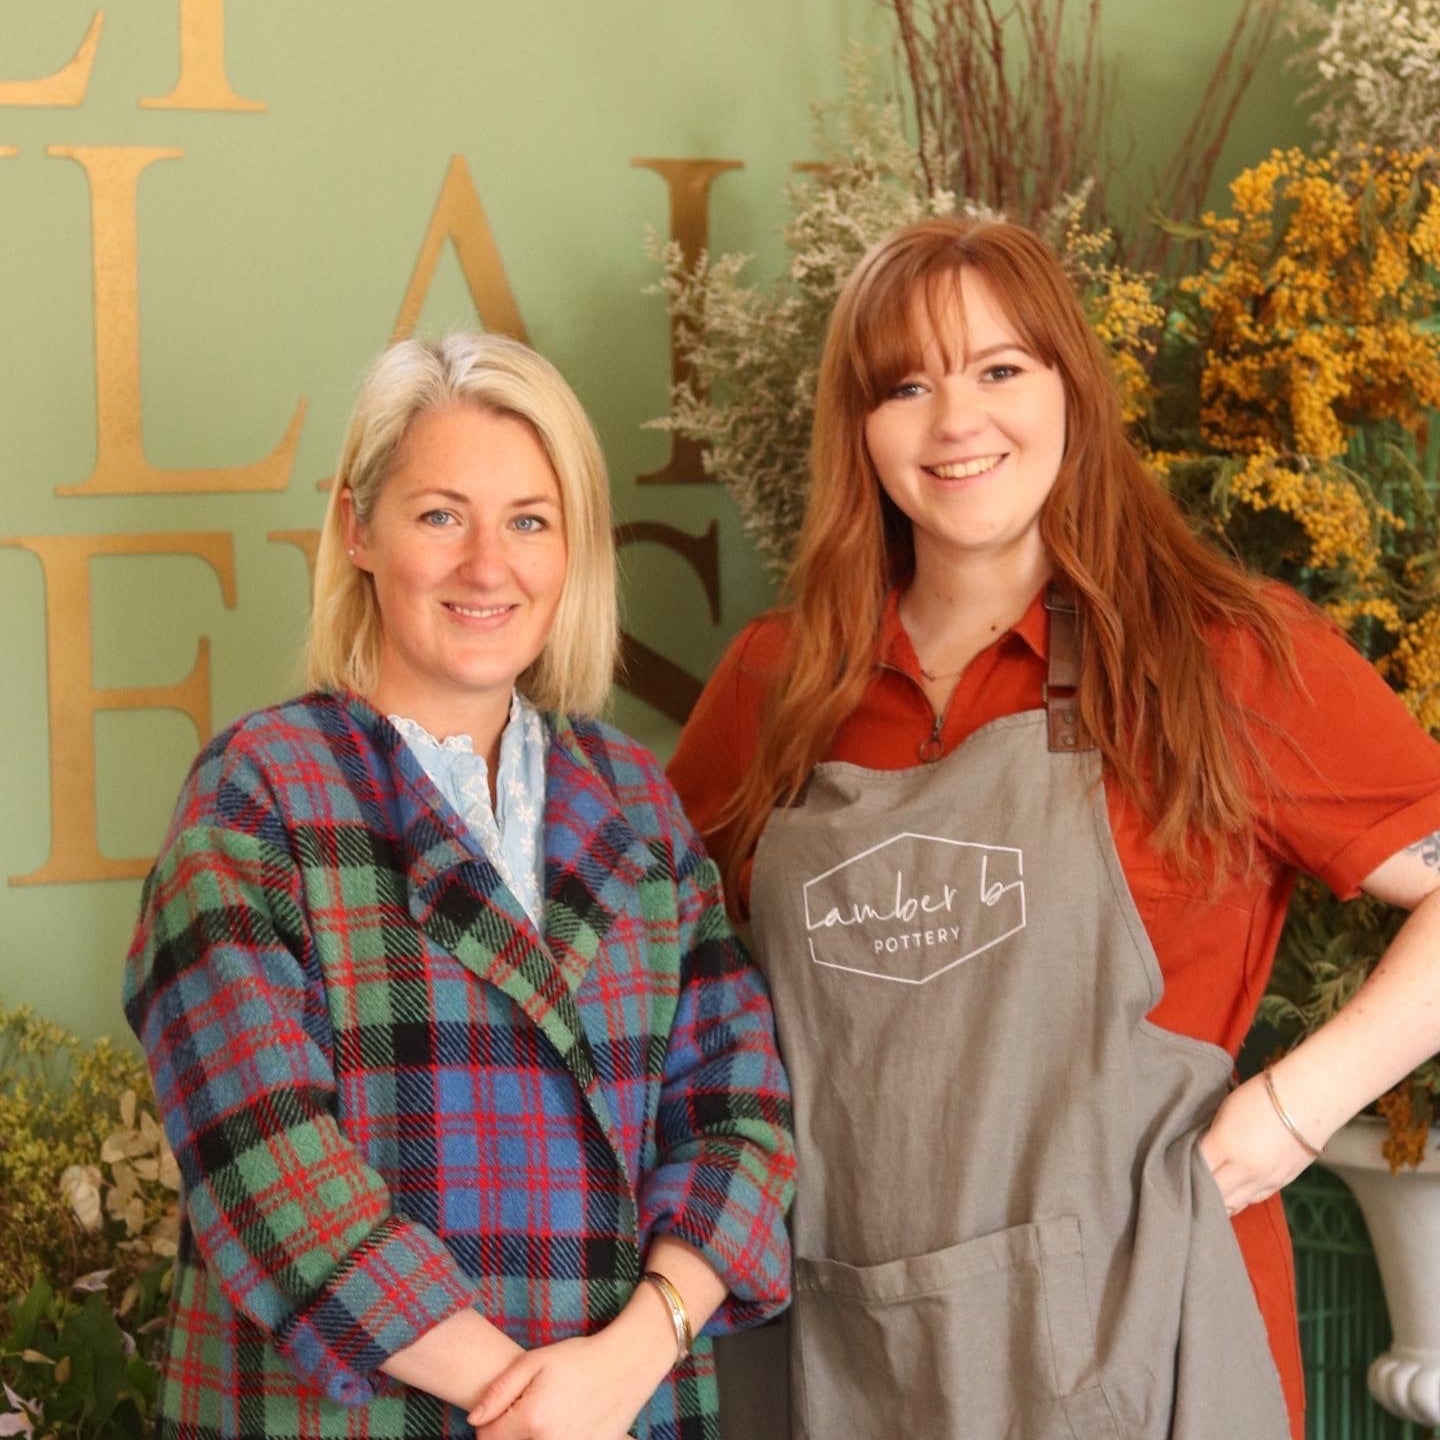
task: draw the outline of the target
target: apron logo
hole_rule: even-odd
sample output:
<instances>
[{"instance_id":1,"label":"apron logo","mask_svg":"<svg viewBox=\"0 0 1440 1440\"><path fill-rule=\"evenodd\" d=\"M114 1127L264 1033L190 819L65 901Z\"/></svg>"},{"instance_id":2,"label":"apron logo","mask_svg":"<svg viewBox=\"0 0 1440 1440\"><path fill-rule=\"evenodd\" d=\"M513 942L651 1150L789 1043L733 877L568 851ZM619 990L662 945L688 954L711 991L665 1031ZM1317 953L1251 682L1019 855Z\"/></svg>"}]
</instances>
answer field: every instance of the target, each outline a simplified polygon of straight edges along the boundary
<instances>
[{"instance_id":1,"label":"apron logo","mask_svg":"<svg viewBox=\"0 0 1440 1440\"><path fill-rule=\"evenodd\" d=\"M1026 926L1023 852L1013 847L993 846L904 832L841 862L803 885L806 932L813 963L898 983L921 985L1002 942Z\"/></svg>"}]
</instances>

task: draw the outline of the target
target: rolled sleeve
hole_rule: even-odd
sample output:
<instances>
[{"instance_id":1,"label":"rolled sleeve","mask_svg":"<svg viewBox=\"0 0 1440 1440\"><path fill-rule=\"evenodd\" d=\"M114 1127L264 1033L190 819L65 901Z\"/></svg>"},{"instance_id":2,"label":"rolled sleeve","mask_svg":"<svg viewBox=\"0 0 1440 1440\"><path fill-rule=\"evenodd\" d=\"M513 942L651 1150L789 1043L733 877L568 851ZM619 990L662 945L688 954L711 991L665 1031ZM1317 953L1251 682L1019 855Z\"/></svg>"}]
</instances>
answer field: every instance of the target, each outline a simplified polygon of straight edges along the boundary
<instances>
[{"instance_id":1,"label":"rolled sleeve","mask_svg":"<svg viewBox=\"0 0 1440 1440\"><path fill-rule=\"evenodd\" d=\"M1287 597L1298 686L1269 661L1254 641L1232 640L1223 657L1266 776L1260 795L1262 836L1282 862L1322 879L1341 899L1354 897L1364 880L1381 862L1440 827L1440 745L1422 728L1378 672L1328 620Z\"/></svg>"},{"instance_id":2,"label":"rolled sleeve","mask_svg":"<svg viewBox=\"0 0 1440 1440\"><path fill-rule=\"evenodd\" d=\"M452 1258L436 1236L422 1227L393 1216L384 1221L275 1336L276 1346L297 1372L342 1405L353 1406L369 1402L385 1382L379 1367L448 1315L466 1307L473 1298L470 1287L458 1275Z\"/></svg>"}]
</instances>

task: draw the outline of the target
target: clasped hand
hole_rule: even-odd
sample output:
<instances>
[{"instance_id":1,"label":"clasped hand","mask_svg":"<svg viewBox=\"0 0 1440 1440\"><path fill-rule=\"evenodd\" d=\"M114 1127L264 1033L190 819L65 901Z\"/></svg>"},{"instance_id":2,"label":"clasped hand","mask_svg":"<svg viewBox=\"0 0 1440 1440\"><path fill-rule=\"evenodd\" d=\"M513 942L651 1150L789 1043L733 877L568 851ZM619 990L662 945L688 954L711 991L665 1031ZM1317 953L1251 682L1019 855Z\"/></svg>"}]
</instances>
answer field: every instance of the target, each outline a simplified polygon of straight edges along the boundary
<instances>
[{"instance_id":1,"label":"clasped hand","mask_svg":"<svg viewBox=\"0 0 1440 1440\"><path fill-rule=\"evenodd\" d=\"M622 1440L670 1367L675 1353L659 1345L626 1341L622 1317L594 1335L568 1339L520 1355L485 1388L468 1417L478 1440Z\"/></svg>"}]
</instances>

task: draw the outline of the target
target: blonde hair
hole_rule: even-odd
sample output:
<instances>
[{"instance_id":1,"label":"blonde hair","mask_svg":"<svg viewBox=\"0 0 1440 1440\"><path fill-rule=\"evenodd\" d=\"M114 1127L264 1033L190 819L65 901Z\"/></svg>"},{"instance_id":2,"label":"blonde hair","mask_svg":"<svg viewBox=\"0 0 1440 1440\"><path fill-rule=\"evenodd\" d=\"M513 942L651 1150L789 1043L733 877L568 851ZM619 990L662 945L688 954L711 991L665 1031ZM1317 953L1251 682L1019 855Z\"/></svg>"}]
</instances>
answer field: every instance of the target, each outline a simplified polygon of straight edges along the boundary
<instances>
[{"instance_id":1,"label":"blonde hair","mask_svg":"<svg viewBox=\"0 0 1440 1440\"><path fill-rule=\"evenodd\" d=\"M538 708L585 714L598 713L609 693L618 655L618 606L608 478L598 439L577 397L553 365L527 346L504 336L464 332L439 338L402 340L383 352L364 379L345 438L317 549L312 610L305 652L305 681L312 687L370 693L377 684L383 623L371 577L350 562L346 552L343 498L348 492L358 520L368 519L410 425L423 413L462 404L519 418L532 428L557 476L567 551L565 583L551 630L541 654L517 681L517 688Z\"/></svg>"}]
</instances>

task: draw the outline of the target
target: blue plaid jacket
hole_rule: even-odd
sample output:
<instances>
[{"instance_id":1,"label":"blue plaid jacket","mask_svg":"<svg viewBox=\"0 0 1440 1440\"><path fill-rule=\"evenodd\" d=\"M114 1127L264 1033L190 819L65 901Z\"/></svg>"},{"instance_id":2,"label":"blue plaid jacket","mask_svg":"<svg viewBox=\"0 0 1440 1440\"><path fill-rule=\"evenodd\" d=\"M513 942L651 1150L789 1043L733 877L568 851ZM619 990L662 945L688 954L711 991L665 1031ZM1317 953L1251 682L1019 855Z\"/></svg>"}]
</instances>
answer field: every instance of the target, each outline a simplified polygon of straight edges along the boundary
<instances>
[{"instance_id":1,"label":"blue plaid jacket","mask_svg":"<svg viewBox=\"0 0 1440 1440\"><path fill-rule=\"evenodd\" d=\"M470 1304L527 1348L600 1328L632 1294L650 1236L668 1232L700 1250L731 1288L709 1331L745 1328L780 1310L788 1300L789 1250L783 1220L793 1178L789 1099L764 986L725 922L716 876L651 755L602 723L551 717L545 817L545 923L542 937L389 723L355 697L316 693L239 721L198 756L145 893L124 981L127 1016L147 1051L164 1122L183 1175L184 1222L156 1431L161 1438L470 1435L462 1413L384 1376L379 1364L449 1314ZM718 1435L710 1342L703 1338L641 1414L636 1434L656 1440Z\"/></svg>"}]
</instances>

